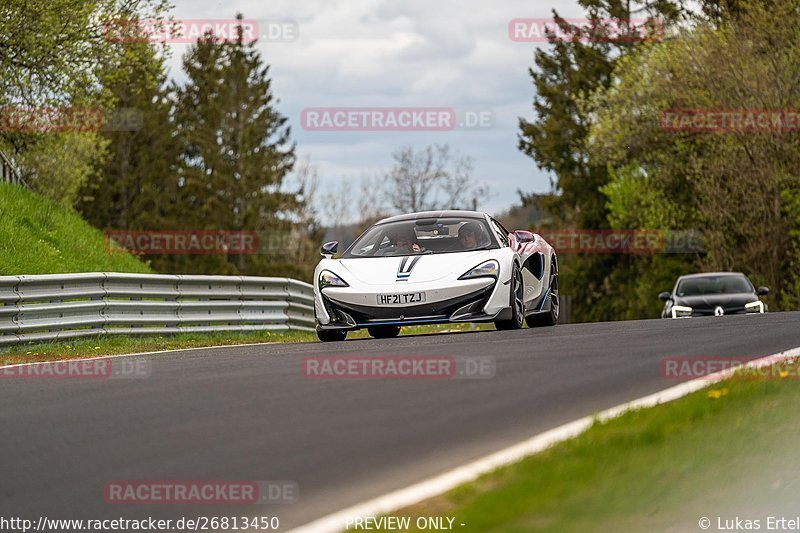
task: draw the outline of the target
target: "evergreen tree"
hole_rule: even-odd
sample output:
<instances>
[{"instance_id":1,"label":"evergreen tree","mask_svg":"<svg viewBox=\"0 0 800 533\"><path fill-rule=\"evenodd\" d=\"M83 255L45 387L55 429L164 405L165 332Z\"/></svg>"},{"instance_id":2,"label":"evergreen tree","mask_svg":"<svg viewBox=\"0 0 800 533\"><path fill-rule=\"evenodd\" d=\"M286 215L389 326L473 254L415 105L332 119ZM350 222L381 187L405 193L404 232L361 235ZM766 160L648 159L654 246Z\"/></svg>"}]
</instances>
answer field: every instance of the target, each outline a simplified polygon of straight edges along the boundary
<instances>
[{"instance_id":1,"label":"evergreen tree","mask_svg":"<svg viewBox=\"0 0 800 533\"><path fill-rule=\"evenodd\" d=\"M177 205L183 214L182 222L185 227L193 229L257 231L265 240L272 242L275 235L292 231L291 214L296 212L300 201L296 195L282 191L283 180L294 164L295 156L287 120L276 110L269 72L253 42L243 43L243 29L239 26L236 40L225 41L208 34L191 47L182 63L188 78L186 85L177 89L177 127L183 145ZM290 263L279 254L261 253L199 258L174 257L174 262L183 263L184 270L200 273L235 273L259 275L285 272Z\"/></svg>"},{"instance_id":2,"label":"evergreen tree","mask_svg":"<svg viewBox=\"0 0 800 533\"><path fill-rule=\"evenodd\" d=\"M106 89L116 102L116 107L109 112L103 135L108 142L108 156L96 179L84 187L78 207L84 218L101 229L155 230L176 227L181 214L175 211L175 197L179 148L171 115L173 106L164 68L164 56L151 44L141 41L124 43L125 49L115 62L104 65L102 76Z\"/></svg>"},{"instance_id":3,"label":"evergreen tree","mask_svg":"<svg viewBox=\"0 0 800 533\"><path fill-rule=\"evenodd\" d=\"M537 49L535 56L536 69L529 70L536 92L533 104L536 118L533 122L520 119L519 149L535 160L539 167L555 175L553 186L558 194L548 197L545 207L552 213L558 227L572 229L602 229L608 227L606 204L607 198L599 189L610 180L605 162L593 160L586 147L592 109L583 104L587 97L610 86L618 59L635 49L640 42L660 38L665 28L682 16L680 1L660 0L650 3L621 0L579 0L580 4L598 27L623 25L629 21L649 17L653 19L652 34L645 31L627 38L594 38L598 31L571 25L554 11L554 21L571 39L552 34L547 37L551 47ZM573 319L577 321L614 319L616 311L606 305L598 305L618 290L610 284L610 276L618 268L629 268L630 257L608 255L564 256L560 262L563 292L573 297Z\"/></svg>"}]
</instances>

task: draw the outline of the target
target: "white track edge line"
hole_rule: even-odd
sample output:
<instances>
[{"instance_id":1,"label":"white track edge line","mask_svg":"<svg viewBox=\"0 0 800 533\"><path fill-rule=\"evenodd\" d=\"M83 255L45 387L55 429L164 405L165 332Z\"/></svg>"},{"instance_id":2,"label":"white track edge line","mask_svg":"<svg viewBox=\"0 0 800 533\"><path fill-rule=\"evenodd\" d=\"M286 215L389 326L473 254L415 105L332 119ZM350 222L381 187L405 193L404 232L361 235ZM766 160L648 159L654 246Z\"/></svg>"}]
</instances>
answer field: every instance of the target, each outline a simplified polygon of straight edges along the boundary
<instances>
[{"instance_id":1,"label":"white track edge line","mask_svg":"<svg viewBox=\"0 0 800 533\"><path fill-rule=\"evenodd\" d=\"M651 407L674 400L723 380L731 376L731 370L723 370L676 385L650 395L639 398L602 411L596 415L589 415L536 435L524 441L444 473L407 487L328 515L291 530L292 533L337 533L345 530L347 518L381 515L415 504L448 491L463 483L474 480L483 474L518 461L525 457L542 451L557 443L577 436L590 427L595 420L605 421L618 417L628 411L641 408ZM800 346L750 361L737 369L757 369L800 356Z\"/></svg>"},{"instance_id":2,"label":"white track edge line","mask_svg":"<svg viewBox=\"0 0 800 533\"><path fill-rule=\"evenodd\" d=\"M90 357L70 358L28 362L5 365L0 366L0 370L31 365L38 365L63 362L75 362L117 358L161 354L166 353L224 348L259 346L265 345L284 344L282 341L270 341L272 342L237 344L230 344L215 346L194 347L170 349L154 351L122 354L102 355ZM0 356L5 355L0 352ZM287 344L296 344L294 343L284 343Z\"/></svg>"}]
</instances>

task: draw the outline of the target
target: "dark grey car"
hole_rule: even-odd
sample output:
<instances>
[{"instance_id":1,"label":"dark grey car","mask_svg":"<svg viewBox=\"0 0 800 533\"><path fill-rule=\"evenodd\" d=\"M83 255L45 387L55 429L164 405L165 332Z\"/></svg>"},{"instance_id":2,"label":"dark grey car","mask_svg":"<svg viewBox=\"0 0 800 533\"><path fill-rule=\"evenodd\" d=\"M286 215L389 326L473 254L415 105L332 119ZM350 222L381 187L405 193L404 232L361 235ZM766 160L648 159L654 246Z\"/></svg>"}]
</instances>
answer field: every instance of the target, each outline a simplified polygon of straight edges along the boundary
<instances>
[{"instance_id":1,"label":"dark grey car","mask_svg":"<svg viewBox=\"0 0 800 533\"><path fill-rule=\"evenodd\" d=\"M767 307L758 297L768 293L768 287L755 287L743 273L735 272L716 272L681 276L677 281L672 293L662 292L658 297L665 301L662 318L682 318L702 316L719 316L731 314L755 314L767 312Z\"/></svg>"}]
</instances>

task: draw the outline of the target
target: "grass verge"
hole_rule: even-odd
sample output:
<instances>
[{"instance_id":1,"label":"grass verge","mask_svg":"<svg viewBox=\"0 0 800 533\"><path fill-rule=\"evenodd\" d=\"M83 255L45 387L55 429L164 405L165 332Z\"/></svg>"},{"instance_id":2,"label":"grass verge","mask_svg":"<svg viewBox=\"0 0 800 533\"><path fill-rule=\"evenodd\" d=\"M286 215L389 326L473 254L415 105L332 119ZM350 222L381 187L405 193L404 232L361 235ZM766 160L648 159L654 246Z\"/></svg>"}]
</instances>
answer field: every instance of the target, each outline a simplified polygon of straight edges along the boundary
<instances>
[{"instance_id":1,"label":"grass verge","mask_svg":"<svg viewBox=\"0 0 800 533\"><path fill-rule=\"evenodd\" d=\"M800 432L800 386L795 378L751 382L736 377L675 401L652 408L634 411L604 423L596 423L582 435L491 473L440 496L391 514L411 518L412 527L420 516L453 516L456 531L507 532L549 531L700 531L699 520L708 517L714 530L737 517L760 521L761 528L766 529L768 516L797 516L797 494L800 489Z\"/></svg>"},{"instance_id":2,"label":"grass verge","mask_svg":"<svg viewBox=\"0 0 800 533\"><path fill-rule=\"evenodd\" d=\"M162 336L142 336L110 335L75 339L67 341L17 345L0 354L0 364L9 364L122 354L202 347L271 342L300 342L317 340L314 333L300 331L278 332L257 332L207 333L190 333Z\"/></svg>"},{"instance_id":3,"label":"grass verge","mask_svg":"<svg viewBox=\"0 0 800 533\"><path fill-rule=\"evenodd\" d=\"M109 355L228 345L275 342L302 342L317 341L316 333L303 331L273 332L260 331L256 332L207 333L203 334L189 333L164 336L140 336L110 335L53 342L17 345L0 351L0 364L10 364ZM476 328L468 324L448 324L444 325L414 326L403 328L401 335L413 335L465 331ZM365 329L348 333L348 339L365 338L370 337ZM484 328L492 326L480 325Z\"/></svg>"},{"instance_id":4,"label":"grass verge","mask_svg":"<svg viewBox=\"0 0 800 533\"><path fill-rule=\"evenodd\" d=\"M52 201L20 186L0 183L0 275L27 275L60 273L109 271L139 273L151 273L150 269L134 256L124 253L110 253L105 250L102 232L91 226L77 214L57 205Z\"/></svg>"}]
</instances>

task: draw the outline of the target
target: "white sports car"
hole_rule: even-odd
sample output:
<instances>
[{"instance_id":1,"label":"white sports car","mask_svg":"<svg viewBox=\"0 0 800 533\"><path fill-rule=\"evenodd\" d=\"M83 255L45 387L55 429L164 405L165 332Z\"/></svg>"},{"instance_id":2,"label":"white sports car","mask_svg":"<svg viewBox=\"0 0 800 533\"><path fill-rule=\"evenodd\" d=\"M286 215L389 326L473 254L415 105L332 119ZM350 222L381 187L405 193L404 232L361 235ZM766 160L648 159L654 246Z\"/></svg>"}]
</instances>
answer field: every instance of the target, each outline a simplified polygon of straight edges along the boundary
<instances>
[{"instance_id":1,"label":"white sports car","mask_svg":"<svg viewBox=\"0 0 800 533\"><path fill-rule=\"evenodd\" d=\"M509 232L501 224L485 213L469 211L436 211L415 213L386 218L371 226L336 259L338 241L324 243L321 252L323 256L314 273L315 309L318 337L323 341L345 340L348 331L367 328L371 336L381 338L398 336L401 326L453 322L494 322L497 329L519 329L525 320L529 326L555 325L558 318L558 265L555 251L543 238L528 231Z\"/></svg>"}]
</instances>

